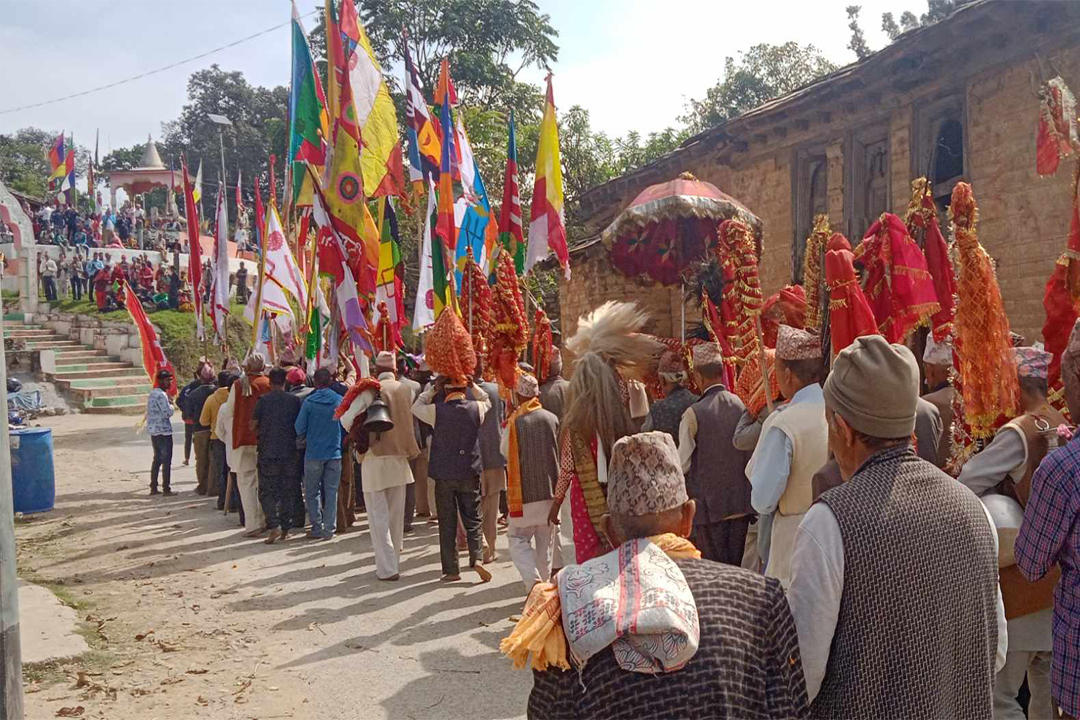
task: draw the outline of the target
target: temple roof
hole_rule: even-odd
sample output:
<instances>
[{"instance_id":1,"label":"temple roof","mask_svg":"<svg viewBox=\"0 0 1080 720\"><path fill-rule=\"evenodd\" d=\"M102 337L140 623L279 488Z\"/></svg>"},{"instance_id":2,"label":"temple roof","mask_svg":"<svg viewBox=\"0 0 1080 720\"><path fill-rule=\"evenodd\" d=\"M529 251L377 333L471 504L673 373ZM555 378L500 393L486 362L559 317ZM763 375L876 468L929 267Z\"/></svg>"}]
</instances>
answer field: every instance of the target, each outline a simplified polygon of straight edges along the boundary
<instances>
[{"instance_id":1,"label":"temple roof","mask_svg":"<svg viewBox=\"0 0 1080 720\"><path fill-rule=\"evenodd\" d=\"M165 167L156 145L148 134L148 142L145 147L138 169L164 169Z\"/></svg>"}]
</instances>

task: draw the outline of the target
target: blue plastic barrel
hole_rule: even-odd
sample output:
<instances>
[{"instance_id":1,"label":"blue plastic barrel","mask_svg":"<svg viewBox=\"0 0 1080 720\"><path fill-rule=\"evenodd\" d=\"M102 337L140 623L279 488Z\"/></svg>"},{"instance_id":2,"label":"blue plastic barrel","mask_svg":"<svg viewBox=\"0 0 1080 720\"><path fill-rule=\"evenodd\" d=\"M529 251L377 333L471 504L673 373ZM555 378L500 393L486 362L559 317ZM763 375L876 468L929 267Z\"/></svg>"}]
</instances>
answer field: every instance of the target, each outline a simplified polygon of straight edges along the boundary
<instances>
[{"instance_id":1,"label":"blue plastic barrel","mask_svg":"<svg viewBox=\"0 0 1080 720\"><path fill-rule=\"evenodd\" d=\"M54 469L52 431L48 428L30 428L10 431L10 438L14 512L27 514L53 510L55 503L55 474Z\"/></svg>"}]
</instances>

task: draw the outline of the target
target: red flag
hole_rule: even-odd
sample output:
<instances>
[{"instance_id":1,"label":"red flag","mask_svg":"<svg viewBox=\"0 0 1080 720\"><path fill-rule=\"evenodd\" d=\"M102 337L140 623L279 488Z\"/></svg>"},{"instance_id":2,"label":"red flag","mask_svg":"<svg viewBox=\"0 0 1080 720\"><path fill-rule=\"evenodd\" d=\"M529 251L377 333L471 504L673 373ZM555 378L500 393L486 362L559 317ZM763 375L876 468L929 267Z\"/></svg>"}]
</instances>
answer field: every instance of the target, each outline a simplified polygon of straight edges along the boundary
<instances>
[{"instance_id":1,"label":"red flag","mask_svg":"<svg viewBox=\"0 0 1080 720\"><path fill-rule=\"evenodd\" d=\"M255 209L257 228L256 238L261 248L262 245L262 237L265 231L265 224L264 209L262 201L258 175L256 176L254 185L255 195ZM271 173L271 183L273 183L273 177Z\"/></svg>"},{"instance_id":2,"label":"red flag","mask_svg":"<svg viewBox=\"0 0 1080 720\"><path fill-rule=\"evenodd\" d=\"M139 332L142 350L144 368L153 385L157 387L157 373L161 370L167 370L175 377L172 364L166 358L156 333L148 319L138 298L125 281L124 285L125 297L125 305L131 317ZM174 382L167 394L173 396L178 392Z\"/></svg>"},{"instance_id":3,"label":"red flag","mask_svg":"<svg viewBox=\"0 0 1080 720\"><path fill-rule=\"evenodd\" d=\"M192 298L194 302L197 331L197 338L202 339L204 335L203 318L202 267L198 211L194 200L185 158L182 155L182 172L184 184L185 208L189 245L189 278L192 289Z\"/></svg>"}]
</instances>

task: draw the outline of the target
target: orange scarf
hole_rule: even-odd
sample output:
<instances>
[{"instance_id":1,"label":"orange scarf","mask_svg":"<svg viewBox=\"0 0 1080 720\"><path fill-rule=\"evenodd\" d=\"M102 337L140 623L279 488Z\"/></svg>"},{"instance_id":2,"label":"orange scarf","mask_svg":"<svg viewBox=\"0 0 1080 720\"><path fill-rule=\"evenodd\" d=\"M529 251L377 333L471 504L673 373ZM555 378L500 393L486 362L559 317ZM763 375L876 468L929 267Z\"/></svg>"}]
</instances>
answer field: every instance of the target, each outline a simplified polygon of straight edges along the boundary
<instances>
[{"instance_id":1,"label":"orange scarf","mask_svg":"<svg viewBox=\"0 0 1080 720\"><path fill-rule=\"evenodd\" d=\"M500 642L500 651L512 660L516 669L526 668L530 652L532 656L531 666L534 670L543 671L553 666L565 670L571 669L567 657L567 643L561 622L561 605L557 583L543 582L534 585L526 602L522 617L515 626L511 634ZM701 559L701 554L689 540L671 533L648 538L673 560L684 559Z\"/></svg>"},{"instance_id":2,"label":"orange scarf","mask_svg":"<svg viewBox=\"0 0 1080 720\"><path fill-rule=\"evenodd\" d=\"M520 417L541 409L539 398L532 398L515 409L507 421L507 426L509 430L509 453L507 469L507 500L510 517L523 517L523 509L521 477L516 421Z\"/></svg>"}]
</instances>

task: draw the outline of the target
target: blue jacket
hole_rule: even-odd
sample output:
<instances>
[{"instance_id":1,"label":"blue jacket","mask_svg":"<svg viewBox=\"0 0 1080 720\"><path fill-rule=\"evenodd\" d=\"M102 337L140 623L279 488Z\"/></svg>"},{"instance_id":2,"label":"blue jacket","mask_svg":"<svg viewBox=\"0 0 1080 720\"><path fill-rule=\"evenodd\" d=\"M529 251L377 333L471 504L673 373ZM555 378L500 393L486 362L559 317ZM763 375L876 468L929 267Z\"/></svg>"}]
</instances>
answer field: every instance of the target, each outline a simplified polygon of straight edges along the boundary
<instances>
[{"instance_id":1,"label":"blue jacket","mask_svg":"<svg viewBox=\"0 0 1080 720\"><path fill-rule=\"evenodd\" d=\"M305 460L329 460L341 458L341 442L343 438L343 429L339 421L334 418L334 413L343 398L330 388L321 388L314 391L305 399L295 422L296 435L306 437L306 449Z\"/></svg>"}]
</instances>

